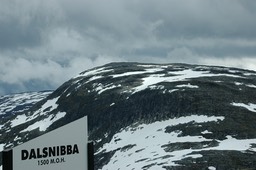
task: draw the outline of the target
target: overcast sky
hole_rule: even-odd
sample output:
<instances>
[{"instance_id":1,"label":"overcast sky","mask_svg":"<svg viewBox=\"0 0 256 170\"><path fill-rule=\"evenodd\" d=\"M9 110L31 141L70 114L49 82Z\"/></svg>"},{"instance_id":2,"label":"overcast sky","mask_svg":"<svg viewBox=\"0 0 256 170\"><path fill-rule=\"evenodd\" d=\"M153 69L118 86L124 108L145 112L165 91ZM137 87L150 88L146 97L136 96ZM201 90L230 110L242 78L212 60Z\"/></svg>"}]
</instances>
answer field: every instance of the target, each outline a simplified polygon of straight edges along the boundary
<instances>
[{"instance_id":1,"label":"overcast sky","mask_svg":"<svg viewBox=\"0 0 256 170\"><path fill-rule=\"evenodd\" d=\"M237 67L256 70L256 0L250 0L52 0L48 1L42 0L0 0L0 95L15 92L38 90L54 89L80 72L90 68L111 62L124 61L129 61L163 63L174 63L178 62L196 64L220 65Z\"/></svg>"}]
</instances>

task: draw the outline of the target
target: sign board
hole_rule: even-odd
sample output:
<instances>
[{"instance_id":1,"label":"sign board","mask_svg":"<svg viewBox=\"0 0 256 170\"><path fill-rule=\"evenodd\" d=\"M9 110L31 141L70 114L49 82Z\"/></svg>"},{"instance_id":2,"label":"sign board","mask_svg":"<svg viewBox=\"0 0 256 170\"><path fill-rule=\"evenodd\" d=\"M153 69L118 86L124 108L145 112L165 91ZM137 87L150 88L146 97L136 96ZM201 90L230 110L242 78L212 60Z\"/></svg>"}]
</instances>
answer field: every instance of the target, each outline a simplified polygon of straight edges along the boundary
<instances>
[{"instance_id":1,"label":"sign board","mask_svg":"<svg viewBox=\"0 0 256 170\"><path fill-rule=\"evenodd\" d=\"M88 137L87 120L87 116L71 123L36 138L18 146L12 149L12 154L13 170L23 170L27 169L40 170L69 170L73 169L80 170L88 170L88 148L87 146L88 142L87 135Z\"/></svg>"}]
</instances>

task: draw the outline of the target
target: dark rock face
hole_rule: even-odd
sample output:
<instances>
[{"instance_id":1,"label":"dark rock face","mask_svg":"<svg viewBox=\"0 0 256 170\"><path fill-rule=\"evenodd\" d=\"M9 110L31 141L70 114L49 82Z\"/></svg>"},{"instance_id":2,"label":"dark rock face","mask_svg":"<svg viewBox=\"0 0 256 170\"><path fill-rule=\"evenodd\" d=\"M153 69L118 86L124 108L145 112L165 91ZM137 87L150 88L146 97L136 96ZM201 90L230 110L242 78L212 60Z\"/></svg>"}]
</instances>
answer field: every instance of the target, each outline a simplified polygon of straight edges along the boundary
<instances>
[{"instance_id":1,"label":"dark rock face","mask_svg":"<svg viewBox=\"0 0 256 170\"><path fill-rule=\"evenodd\" d=\"M20 143L84 116L88 115L89 129L89 139L95 142L95 156L96 169L169 169L237 169L254 168L256 163L255 157L256 149L256 135L255 131L256 125L256 72L233 68L218 67L178 64L168 64L164 65L129 63L114 63L83 72L65 83L46 98L35 105L24 113L30 121L21 124L12 131L18 139L15 144ZM51 124L46 128L42 128L40 124L34 129L28 128L43 120L52 120ZM33 115L39 115L32 120Z\"/></svg>"}]
</instances>

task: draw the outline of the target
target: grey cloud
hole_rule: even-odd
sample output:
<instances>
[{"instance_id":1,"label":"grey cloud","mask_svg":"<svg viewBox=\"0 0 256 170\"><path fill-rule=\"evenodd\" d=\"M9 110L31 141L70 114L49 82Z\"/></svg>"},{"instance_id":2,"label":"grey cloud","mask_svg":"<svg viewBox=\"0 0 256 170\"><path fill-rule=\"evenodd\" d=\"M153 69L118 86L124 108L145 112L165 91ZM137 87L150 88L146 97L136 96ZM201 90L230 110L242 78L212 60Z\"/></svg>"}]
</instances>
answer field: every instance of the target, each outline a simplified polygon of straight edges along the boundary
<instances>
[{"instance_id":1,"label":"grey cloud","mask_svg":"<svg viewBox=\"0 0 256 170\"><path fill-rule=\"evenodd\" d=\"M63 82L79 72L92 67L114 61L167 62L180 62L200 64L223 63L229 65L247 68L254 68L250 64L256 56L256 14L255 10L256 1L252 0L193 0L189 1L185 0L110 0L106 1L96 0L91 1L83 0L53 0L49 1L39 0L29 0L25 3L19 0L2 0L0 8L0 81L12 85L17 85L18 89L27 89L35 87L30 82L42 82L44 88L56 87ZM244 64L239 64L240 59Z\"/></svg>"},{"instance_id":2,"label":"grey cloud","mask_svg":"<svg viewBox=\"0 0 256 170\"><path fill-rule=\"evenodd\" d=\"M34 23L29 26L27 26L31 29L26 29L22 30L18 27L17 26L18 21L15 21L15 20L16 19L10 20L3 22L1 22L0 29L1 30L0 37L0 48L3 49L8 48L6 49L11 49L16 48L22 46L28 46L32 47L36 45L39 45L41 41L40 33L38 29L34 28L35 29L32 29L30 28L37 23Z\"/></svg>"},{"instance_id":3,"label":"grey cloud","mask_svg":"<svg viewBox=\"0 0 256 170\"><path fill-rule=\"evenodd\" d=\"M46 38L46 43L52 37L48 37L52 31L59 28L73 30L79 34L85 42L96 43L92 45L101 47L102 52L111 45L113 46L119 43L128 43L139 41L145 44L140 44L146 46L152 39L156 39L160 41L181 38L185 39L218 37L223 38L237 38L256 39L256 32L255 13L251 8L256 2L247 0L242 2L237 0L225 0L209 1L201 0L185 1L172 0L168 1L164 0L156 1L148 0L135 1L111 0L104 2L98 0L92 1L85 1L79 0L69 1L65 0L63 1L53 0L51 2L53 7L50 7L50 3L41 1L30 6L19 3L16 3L22 7L14 9L20 11L8 17L8 14L3 20L1 25L0 42L0 47L17 46L23 45L33 48L34 45L41 45ZM126 48L130 47L128 44Z\"/></svg>"},{"instance_id":4,"label":"grey cloud","mask_svg":"<svg viewBox=\"0 0 256 170\"><path fill-rule=\"evenodd\" d=\"M36 1L29 0L25 2L17 0L8 1L8 0L1 1L0 14L0 49L3 50L8 49L12 50L16 48L22 48L26 47L33 48L33 47L43 45L43 42L48 33L49 29L54 28L58 22L58 12L54 11L54 7L49 7L50 4L42 3L42 0Z\"/></svg>"},{"instance_id":5,"label":"grey cloud","mask_svg":"<svg viewBox=\"0 0 256 170\"><path fill-rule=\"evenodd\" d=\"M185 38L208 37L222 37L231 38L233 37L238 38L256 38L256 30L255 32L256 24L254 21L255 13L250 12L247 8L241 6L239 1L218 1L190 1L184 6L180 0L177 6L170 6L169 11L168 9L164 10L164 14L162 14L162 18L164 18L164 24L161 25L157 31L157 35L163 38L180 37ZM252 4L255 4L256 2L251 1Z\"/></svg>"}]
</instances>

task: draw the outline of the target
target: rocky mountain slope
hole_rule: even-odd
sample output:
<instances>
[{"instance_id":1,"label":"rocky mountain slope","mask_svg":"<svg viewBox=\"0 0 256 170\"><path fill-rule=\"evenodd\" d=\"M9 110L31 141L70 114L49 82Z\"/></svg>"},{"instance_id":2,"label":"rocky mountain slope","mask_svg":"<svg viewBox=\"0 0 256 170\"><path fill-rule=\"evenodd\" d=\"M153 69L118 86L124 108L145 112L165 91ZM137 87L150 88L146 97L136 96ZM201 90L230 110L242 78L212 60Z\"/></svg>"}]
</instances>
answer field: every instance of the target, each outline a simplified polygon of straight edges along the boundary
<instances>
[{"instance_id":1,"label":"rocky mountain slope","mask_svg":"<svg viewBox=\"0 0 256 170\"><path fill-rule=\"evenodd\" d=\"M2 114L2 119L9 114L14 115L1 124L0 148L5 149L26 141L79 118L88 115L89 129L89 139L95 142L95 159L96 169L107 169L111 170L120 169L168 169L253 169L256 165L256 135L255 131L256 125L256 72L241 69L212 66L205 66L181 64L167 64L163 65L155 64L125 63L113 63L104 66L85 71L65 83L47 97L35 104L27 110L17 113Z\"/></svg>"},{"instance_id":2,"label":"rocky mountain slope","mask_svg":"<svg viewBox=\"0 0 256 170\"><path fill-rule=\"evenodd\" d=\"M32 106L52 93L52 91L44 91L42 92L33 92L14 94L2 96L0 96L0 152L5 149L12 147L15 145L20 144L17 142L18 138L19 137L13 136L18 133L20 131L15 129L20 125L25 123L26 121L26 117L23 113L30 109ZM19 139L21 144L23 139ZM0 160L2 160L1 155L0 156Z\"/></svg>"}]
</instances>

